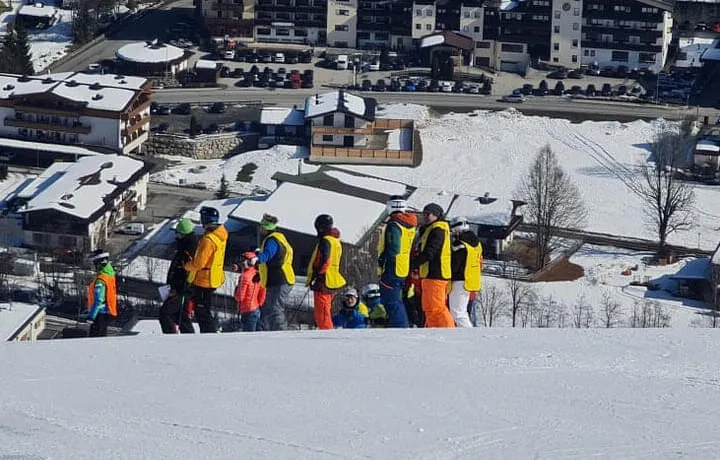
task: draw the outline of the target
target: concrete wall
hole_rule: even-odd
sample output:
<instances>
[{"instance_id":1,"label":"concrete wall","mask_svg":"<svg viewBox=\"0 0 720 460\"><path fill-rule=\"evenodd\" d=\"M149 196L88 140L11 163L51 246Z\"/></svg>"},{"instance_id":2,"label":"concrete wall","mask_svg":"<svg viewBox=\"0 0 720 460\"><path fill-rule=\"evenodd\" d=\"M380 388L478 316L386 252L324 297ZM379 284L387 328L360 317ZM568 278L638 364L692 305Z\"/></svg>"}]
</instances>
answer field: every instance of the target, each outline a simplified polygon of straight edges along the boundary
<instances>
[{"instance_id":1,"label":"concrete wall","mask_svg":"<svg viewBox=\"0 0 720 460\"><path fill-rule=\"evenodd\" d=\"M212 135L202 135L192 138L169 134L170 135L158 134L154 135L142 146L145 156L166 155L178 155L196 159L206 159L221 158L229 154L235 153L241 150L243 143L241 133L223 133Z\"/></svg>"}]
</instances>

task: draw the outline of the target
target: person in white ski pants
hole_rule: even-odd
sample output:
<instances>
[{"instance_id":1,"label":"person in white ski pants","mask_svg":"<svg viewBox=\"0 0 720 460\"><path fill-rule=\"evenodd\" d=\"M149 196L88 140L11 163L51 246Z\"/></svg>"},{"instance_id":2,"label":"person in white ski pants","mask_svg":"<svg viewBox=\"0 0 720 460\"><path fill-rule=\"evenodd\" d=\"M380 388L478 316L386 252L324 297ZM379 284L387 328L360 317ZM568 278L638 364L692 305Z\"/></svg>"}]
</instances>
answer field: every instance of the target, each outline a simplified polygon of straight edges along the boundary
<instances>
[{"instance_id":1,"label":"person in white ski pants","mask_svg":"<svg viewBox=\"0 0 720 460\"><path fill-rule=\"evenodd\" d=\"M452 239L451 268L451 289L448 300L451 314L458 328L473 327L468 314L468 305L471 292L479 291L481 286L482 252L482 246L476 234L472 232L465 218L459 217L452 220L450 224Z\"/></svg>"}]
</instances>

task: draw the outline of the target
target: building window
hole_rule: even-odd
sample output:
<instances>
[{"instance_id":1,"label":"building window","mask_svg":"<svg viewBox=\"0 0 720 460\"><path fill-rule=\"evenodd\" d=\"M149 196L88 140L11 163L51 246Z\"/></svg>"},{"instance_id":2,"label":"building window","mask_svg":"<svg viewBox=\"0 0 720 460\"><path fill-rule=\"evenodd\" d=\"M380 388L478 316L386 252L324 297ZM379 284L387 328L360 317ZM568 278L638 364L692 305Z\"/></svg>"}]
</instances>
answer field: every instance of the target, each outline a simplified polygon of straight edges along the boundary
<instances>
[{"instance_id":1,"label":"building window","mask_svg":"<svg viewBox=\"0 0 720 460\"><path fill-rule=\"evenodd\" d=\"M260 35L271 35L271 29L269 28L258 28L257 30L257 34Z\"/></svg>"},{"instance_id":2,"label":"building window","mask_svg":"<svg viewBox=\"0 0 720 460\"><path fill-rule=\"evenodd\" d=\"M481 13L480 11L476 11L474 14L474 18L477 19L481 18Z\"/></svg>"},{"instance_id":3,"label":"building window","mask_svg":"<svg viewBox=\"0 0 720 460\"><path fill-rule=\"evenodd\" d=\"M553 56L552 61L556 63L559 62L559 58L558 57L554 57Z\"/></svg>"},{"instance_id":4,"label":"building window","mask_svg":"<svg viewBox=\"0 0 720 460\"><path fill-rule=\"evenodd\" d=\"M572 42L572 46L577 48L579 43L577 39L573 39Z\"/></svg>"},{"instance_id":5,"label":"building window","mask_svg":"<svg viewBox=\"0 0 720 460\"><path fill-rule=\"evenodd\" d=\"M433 16L433 10L430 8L426 10L426 14L425 15L429 17Z\"/></svg>"},{"instance_id":6,"label":"building window","mask_svg":"<svg viewBox=\"0 0 720 460\"><path fill-rule=\"evenodd\" d=\"M426 23L425 28L427 31L431 31L432 29L432 28L431 24L427 24Z\"/></svg>"},{"instance_id":7,"label":"building window","mask_svg":"<svg viewBox=\"0 0 720 460\"><path fill-rule=\"evenodd\" d=\"M370 33L368 32L358 32L357 35L357 39L362 40L366 40L370 39Z\"/></svg>"},{"instance_id":8,"label":"building window","mask_svg":"<svg viewBox=\"0 0 720 460\"><path fill-rule=\"evenodd\" d=\"M477 41L475 47L479 49L489 49L491 45L491 42Z\"/></svg>"},{"instance_id":9,"label":"building window","mask_svg":"<svg viewBox=\"0 0 720 460\"><path fill-rule=\"evenodd\" d=\"M58 242L60 246L61 246L65 249L71 249L75 247L75 243L76 241L75 237L67 236L59 236L58 238Z\"/></svg>"},{"instance_id":10,"label":"building window","mask_svg":"<svg viewBox=\"0 0 720 460\"><path fill-rule=\"evenodd\" d=\"M557 9L554 13L555 20L556 19L560 19L561 17L561 12L558 10Z\"/></svg>"},{"instance_id":11,"label":"building window","mask_svg":"<svg viewBox=\"0 0 720 460\"><path fill-rule=\"evenodd\" d=\"M644 63L655 63L656 61L656 55L653 53L639 53L639 62Z\"/></svg>"},{"instance_id":12,"label":"building window","mask_svg":"<svg viewBox=\"0 0 720 460\"><path fill-rule=\"evenodd\" d=\"M464 18L470 18L470 16L471 16L469 11L464 11L464 15L463 13Z\"/></svg>"},{"instance_id":13,"label":"building window","mask_svg":"<svg viewBox=\"0 0 720 460\"><path fill-rule=\"evenodd\" d=\"M333 135L323 135L322 137L322 141L325 142L332 142L333 140Z\"/></svg>"},{"instance_id":14,"label":"building window","mask_svg":"<svg viewBox=\"0 0 720 460\"><path fill-rule=\"evenodd\" d=\"M553 44L553 50L555 51L559 51L560 49L560 44L556 42L554 43Z\"/></svg>"},{"instance_id":15,"label":"building window","mask_svg":"<svg viewBox=\"0 0 720 460\"><path fill-rule=\"evenodd\" d=\"M617 62L628 62L629 58L629 52L625 51L612 51L611 60Z\"/></svg>"},{"instance_id":16,"label":"building window","mask_svg":"<svg viewBox=\"0 0 720 460\"><path fill-rule=\"evenodd\" d=\"M631 8L630 6L622 5L615 5L614 7L614 11L619 12L625 12L629 13L631 12Z\"/></svg>"},{"instance_id":17,"label":"building window","mask_svg":"<svg viewBox=\"0 0 720 460\"><path fill-rule=\"evenodd\" d=\"M334 124L334 115L332 114L328 114L330 115L325 115L323 118L323 126L333 126Z\"/></svg>"},{"instance_id":18,"label":"building window","mask_svg":"<svg viewBox=\"0 0 720 460\"><path fill-rule=\"evenodd\" d=\"M389 40L389 33L385 32L376 32L375 35L375 40L381 41L385 41Z\"/></svg>"},{"instance_id":19,"label":"building window","mask_svg":"<svg viewBox=\"0 0 720 460\"><path fill-rule=\"evenodd\" d=\"M335 25L335 31L341 32L339 31L345 32L349 30L348 25Z\"/></svg>"},{"instance_id":20,"label":"building window","mask_svg":"<svg viewBox=\"0 0 720 460\"><path fill-rule=\"evenodd\" d=\"M294 31L294 35L297 37L307 37L308 35L308 31L305 29L295 29Z\"/></svg>"},{"instance_id":21,"label":"building window","mask_svg":"<svg viewBox=\"0 0 720 460\"><path fill-rule=\"evenodd\" d=\"M628 39L628 43L633 44L640 44L640 37L638 36L629 36Z\"/></svg>"},{"instance_id":22,"label":"building window","mask_svg":"<svg viewBox=\"0 0 720 460\"><path fill-rule=\"evenodd\" d=\"M571 59L573 63L577 63L578 59L577 55L573 55L572 54Z\"/></svg>"},{"instance_id":23,"label":"building window","mask_svg":"<svg viewBox=\"0 0 720 460\"><path fill-rule=\"evenodd\" d=\"M557 34L558 33L560 33L560 27L561 26L557 25L553 27L553 32Z\"/></svg>"},{"instance_id":24,"label":"building window","mask_svg":"<svg viewBox=\"0 0 720 460\"><path fill-rule=\"evenodd\" d=\"M349 16L350 14L349 10L345 9L338 9L337 11L336 9L336 14L340 16Z\"/></svg>"},{"instance_id":25,"label":"building window","mask_svg":"<svg viewBox=\"0 0 720 460\"><path fill-rule=\"evenodd\" d=\"M33 238L33 244L38 245L49 245L50 243L50 239L49 235L41 233L33 233L32 240Z\"/></svg>"},{"instance_id":26,"label":"building window","mask_svg":"<svg viewBox=\"0 0 720 460\"><path fill-rule=\"evenodd\" d=\"M504 52L519 53L523 53L524 49L522 44L511 44L503 43L501 46L501 51Z\"/></svg>"},{"instance_id":27,"label":"building window","mask_svg":"<svg viewBox=\"0 0 720 460\"><path fill-rule=\"evenodd\" d=\"M480 33L480 28L479 26L475 26L473 30L475 34L476 33Z\"/></svg>"},{"instance_id":28,"label":"building window","mask_svg":"<svg viewBox=\"0 0 720 460\"><path fill-rule=\"evenodd\" d=\"M416 10L416 14L414 15L418 16L422 16L422 10L418 9Z\"/></svg>"},{"instance_id":29,"label":"building window","mask_svg":"<svg viewBox=\"0 0 720 460\"><path fill-rule=\"evenodd\" d=\"M290 36L290 29L284 28L279 28L277 29L276 30L276 35L279 36Z\"/></svg>"},{"instance_id":30,"label":"building window","mask_svg":"<svg viewBox=\"0 0 720 460\"><path fill-rule=\"evenodd\" d=\"M545 21L545 22L549 20L548 16L542 15L533 15L532 18L533 20L538 21Z\"/></svg>"},{"instance_id":31,"label":"building window","mask_svg":"<svg viewBox=\"0 0 720 460\"><path fill-rule=\"evenodd\" d=\"M590 55L591 57L595 57L596 53L596 51L594 50L590 50Z\"/></svg>"},{"instance_id":32,"label":"building window","mask_svg":"<svg viewBox=\"0 0 720 460\"><path fill-rule=\"evenodd\" d=\"M415 28L416 30L420 30L422 29L422 25L418 23L419 24L415 24Z\"/></svg>"},{"instance_id":33,"label":"building window","mask_svg":"<svg viewBox=\"0 0 720 460\"><path fill-rule=\"evenodd\" d=\"M575 15L573 16L580 16L580 8L574 8L573 14Z\"/></svg>"},{"instance_id":34,"label":"building window","mask_svg":"<svg viewBox=\"0 0 720 460\"><path fill-rule=\"evenodd\" d=\"M589 57L589 50L585 49L583 52L583 55L587 57L588 55Z\"/></svg>"},{"instance_id":35,"label":"building window","mask_svg":"<svg viewBox=\"0 0 720 460\"><path fill-rule=\"evenodd\" d=\"M574 31L578 31L579 29L579 23L573 23L573 29Z\"/></svg>"},{"instance_id":36,"label":"building window","mask_svg":"<svg viewBox=\"0 0 720 460\"><path fill-rule=\"evenodd\" d=\"M600 34L600 41L603 42L612 42L613 40L613 35L611 34Z\"/></svg>"}]
</instances>

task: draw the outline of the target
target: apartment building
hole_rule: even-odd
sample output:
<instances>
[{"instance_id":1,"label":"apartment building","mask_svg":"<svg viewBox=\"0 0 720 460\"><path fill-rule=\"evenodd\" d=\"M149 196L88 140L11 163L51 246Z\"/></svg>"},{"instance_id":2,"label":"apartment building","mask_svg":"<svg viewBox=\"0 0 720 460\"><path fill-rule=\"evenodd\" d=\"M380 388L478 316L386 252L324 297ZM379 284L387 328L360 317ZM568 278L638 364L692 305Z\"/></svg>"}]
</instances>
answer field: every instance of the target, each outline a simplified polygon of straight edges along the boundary
<instances>
[{"instance_id":1,"label":"apartment building","mask_svg":"<svg viewBox=\"0 0 720 460\"><path fill-rule=\"evenodd\" d=\"M618 0L614 1L598 0L584 0L582 20L581 64L592 64L617 66L622 65L632 68L647 68L656 71L661 70L666 60L669 45L672 38L672 5L666 2L650 0Z\"/></svg>"},{"instance_id":2,"label":"apartment building","mask_svg":"<svg viewBox=\"0 0 720 460\"><path fill-rule=\"evenodd\" d=\"M551 40L550 59L552 63L563 65L570 68L577 68L580 64L581 52L583 0L541 0L545 3L552 4L552 12L551 21L552 31Z\"/></svg>"},{"instance_id":3,"label":"apartment building","mask_svg":"<svg viewBox=\"0 0 720 460\"><path fill-rule=\"evenodd\" d=\"M358 25L358 0L328 0L327 9L327 17L326 36L328 46L333 47L347 48L348 47L353 48L357 47Z\"/></svg>"},{"instance_id":4,"label":"apartment building","mask_svg":"<svg viewBox=\"0 0 720 460\"><path fill-rule=\"evenodd\" d=\"M125 154L138 151L148 138L150 123L151 84L145 78L108 74L91 74L69 72L33 77L0 73L0 137L52 144L66 144L98 147L104 150Z\"/></svg>"},{"instance_id":5,"label":"apartment building","mask_svg":"<svg viewBox=\"0 0 720 460\"><path fill-rule=\"evenodd\" d=\"M328 0L256 0L255 9L255 40L262 42L276 42L297 43L313 45L327 43L327 30Z\"/></svg>"},{"instance_id":6,"label":"apartment building","mask_svg":"<svg viewBox=\"0 0 720 460\"><path fill-rule=\"evenodd\" d=\"M391 29L392 17L391 12L393 8L392 2L380 0L363 0L358 2L358 21L357 42L359 47L391 47ZM405 15L400 15L401 19Z\"/></svg>"},{"instance_id":7,"label":"apartment building","mask_svg":"<svg viewBox=\"0 0 720 460\"><path fill-rule=\"evenodd\" d=\"M248 39L253 37L254 32L255 6L256 0L209 0L201 2L200 10L206 25L212 36L228 36Z\"/></svg>"}]
</instances>

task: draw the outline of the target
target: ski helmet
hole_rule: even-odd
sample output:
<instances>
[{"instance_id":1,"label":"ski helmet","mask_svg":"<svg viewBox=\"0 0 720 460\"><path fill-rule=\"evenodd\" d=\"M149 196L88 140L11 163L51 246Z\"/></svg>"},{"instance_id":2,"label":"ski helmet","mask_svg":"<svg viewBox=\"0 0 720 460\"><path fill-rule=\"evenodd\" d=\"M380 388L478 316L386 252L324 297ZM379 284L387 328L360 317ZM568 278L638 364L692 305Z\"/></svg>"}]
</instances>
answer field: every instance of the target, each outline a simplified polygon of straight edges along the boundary
<instances>
[{"instance_id":1,"label":"ski helmet","mask_svg":"<svg viewBox=\"0 0 720 460\"><path fill-rule=\"evenodd\" d=\"M461 233L469 230L470 228L465 217L456 217L451 220L450 224L450 228L452 233Z\"/></svg>"},{"instance_id":2,"label":"ski helmet","mask_svg":"<svg viewBox=\"0 0 720 460\"><path fill-rule=\"evenodd\" d=\"M104 266L109 260L110 254L104 250L98 249L91 254L90 259L93 264L98 267Z\"/></svg>"},{"instance_id":3,"label":"ski helmet","mask_svg":"<svg viewBox=\"0 0 720 460\"><path fill-rule=\"evenodd\" d=\"M333 219L331 215L325 214L321 214L316 217L314 224L316 231L320 233L327 232L331 230L333 226Z\"/></svg>"},{"instance_id":4,"label":"ski helmet","mask_svg":"<svg viewBox=\"0 0 720 460\"><path fill-rule=\"evenodd\" d=\"M201 222L203 226L213 223L219 223L219 211L215 208L211 207L203 206L200 211Z\"/></svg>"},{"instance_id":5,"label":"ski helmet","mask_svg":"<svg viewBox=\"0 0 720 460\"><path fill-rule=\"evenodd\" d=\"M344 297L353 297L358 298L358 293L356 289L351 287L348 288L344 290Z\"/></svg>"},{"instance_id":6,"label":"ski helmet","mask_svg":"<svg viewBox=\"0 0 720 460\"><path fill-rule=\"evenodd\" d=\"M371 283L364 286L362 290L362 296L367 299L375 298L380 297L380 289L379 284Z\"/></svg>"},{"instance_id":7,"label":"ski helmet","mask_svg":"<svg viewBox=\"0 0 720 460\"><path fill-rule=\"evenodd\" d=\"M194 225L189 218L181 218L177 223L175 229L176 233L183 235L188 235L194 233Z\"/></svg>"},{"instance_id":8,"label":"ski helmet","mask_svg":"<svg viewBox=\"0 0 720 460\"><path fill-rule=\"evenodd\" d=\"M438 204L434 203L431 203L426 205L423 209L423 213L433 215L439 219L442 219L444 215L444 211L442 207Z\"/></svg>"},{"instance_id":9,"label":"ski helmet","mask_svg":"<svg viewBox=\"0 0 720 460\"><path fill-rule=\"evenodd\" d=\"M393 196L386 204L386 211L390 214L397 212L406 212L408 209L408 205L406 200L401 197Z\"/></svg>"}]
</instances>

